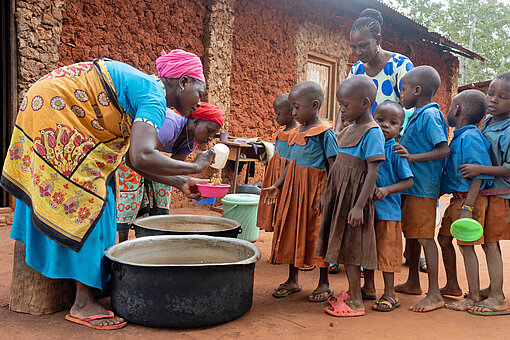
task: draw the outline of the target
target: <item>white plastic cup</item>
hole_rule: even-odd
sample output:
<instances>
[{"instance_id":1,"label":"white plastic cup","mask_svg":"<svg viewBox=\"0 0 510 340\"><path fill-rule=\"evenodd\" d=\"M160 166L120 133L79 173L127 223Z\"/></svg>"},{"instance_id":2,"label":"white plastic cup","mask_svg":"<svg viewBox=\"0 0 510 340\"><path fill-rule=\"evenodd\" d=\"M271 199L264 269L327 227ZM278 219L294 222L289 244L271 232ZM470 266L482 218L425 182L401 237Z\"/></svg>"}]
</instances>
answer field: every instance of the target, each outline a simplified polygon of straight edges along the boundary
<instances>
[{"instance_id":1,"label":"white plastic cup","mask_svg":"<svg viewBox=\"0 0 510 340\"><path fill-rule=\"evenodd\" d=\"M212 167L216 169L222 169L225 165L229 155L230 150L227 145L221 143L217 143L213 148L215 152L215 159L211 166Z\"/></svg>"}]
</instances>

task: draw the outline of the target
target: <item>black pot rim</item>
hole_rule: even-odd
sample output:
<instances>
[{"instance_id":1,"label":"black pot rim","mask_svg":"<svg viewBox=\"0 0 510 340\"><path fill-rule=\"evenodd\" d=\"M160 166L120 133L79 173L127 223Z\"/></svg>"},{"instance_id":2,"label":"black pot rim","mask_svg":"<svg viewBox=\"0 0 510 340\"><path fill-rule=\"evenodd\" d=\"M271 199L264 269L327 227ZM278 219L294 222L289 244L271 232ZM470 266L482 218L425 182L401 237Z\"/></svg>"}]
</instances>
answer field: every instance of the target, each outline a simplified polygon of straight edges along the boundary
<instances>
[{"instance_id":1,"label":"black pot rim","mask_svg":"<svg viewBox=\"0 0 510 340\"><path fill-rule=\"evenodd\" d=\"M165 232L165 231L174 232L184 232L191 235L195 234L198 235L205 231L177 231L169 229L163 229L144 226L139 224L145 221L151 220L162 219L169 219L169 223L174 217L175 219L182 218L191 218L197 221L204 220L205 223L206 219L208 222L213 221L217 221L232 225L232 227L219 230L214 230L210 232L220 232L233 230L242 226L238 221L222 217L215 216L197 215L181 214L179 215L159 215L155 216L143 217L136 219L133 223L133 227L141 228L148 230L155 230Z\"/></svg>"},{"instance_id":2,"label":"black pot rim","mask_svg":"<svg viewBox=\"0 0 510 340\"><path fill-rule=\"evenodd\" d=\"M157 267L162 268L169 267L206 267L221 266L246 265L255 264L261 257L261 252L255 245L250 242L241 239L225 237L221 237L201 235L159 235L155 236L147 236L128 240L110 247L105 250L104 254L106 258L113 262L138 267ZM117 258L111 253L117 249L128 248L140 243L144 243L165 240L202 240L214 243L222 242L227 243L233 243L248 248L253 251L254 254L248 258L237 262L221 263L173 264L144 264L125 261Z\"/></svg>"}]
</instances>

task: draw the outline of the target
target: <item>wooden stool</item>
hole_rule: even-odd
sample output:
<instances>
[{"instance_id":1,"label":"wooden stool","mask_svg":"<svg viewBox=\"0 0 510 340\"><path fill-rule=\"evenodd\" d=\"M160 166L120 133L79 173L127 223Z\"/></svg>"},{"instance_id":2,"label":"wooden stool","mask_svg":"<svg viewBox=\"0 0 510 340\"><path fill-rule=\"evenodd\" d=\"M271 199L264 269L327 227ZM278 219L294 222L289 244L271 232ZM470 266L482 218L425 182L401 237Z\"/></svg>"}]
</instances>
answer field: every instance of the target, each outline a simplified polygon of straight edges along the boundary
<instances>
[{"instance_id":1,"label":"wooden stool","mask_svg":"<svg viewBox=\"0 0 510 340\"><path fill-rule=\"evenodd\" d=\"M25 244L19 241L15 242L13 271L9 309L12 311L37 315L42 315L51 314L62 310L71 307L74 301L76 288L74 280L66 279L51 279L44 276L26 264L25 259Z\"/></svg>"}]
</instances>

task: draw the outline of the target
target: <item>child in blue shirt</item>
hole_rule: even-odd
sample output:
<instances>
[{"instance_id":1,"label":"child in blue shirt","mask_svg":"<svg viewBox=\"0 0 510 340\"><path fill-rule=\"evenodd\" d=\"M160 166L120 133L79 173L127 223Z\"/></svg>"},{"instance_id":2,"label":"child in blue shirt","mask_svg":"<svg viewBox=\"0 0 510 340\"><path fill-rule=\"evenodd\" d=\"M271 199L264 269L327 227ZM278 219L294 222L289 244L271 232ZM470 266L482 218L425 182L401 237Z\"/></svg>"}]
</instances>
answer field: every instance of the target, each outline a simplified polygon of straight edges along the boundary
<instances>
[{"instance_id":1,"label":"child in blue shirt","mask_svg":"<svg viewBox=\"0 0 510 340\"><path fill-rule=\"evenodd\" d=\"M488 115L483 123L481 131L491 145L491 154L492 166L476 164L464 164L459 168L464 178L471 178L483 174L494 176L495 178L491 186L484 193L489 195L489 199L484 228L484 242L482 246L486 256L490 282L490 287L480 291L480 296L483 300L468 309L470 313L478 315L501 315L510 313L503 292L503 266L499 241L510 239L510 118L510 72L506 72L499 75L490 83L486 98L487 109Z\"/></svg>"},{"instance_id":2,"label":"child in blue shirt","mask_svg":"<svg viewBox=\"0 0 510 340\"><path fill-rule=\"evenodd\" d=\"M407 160L394 152L395 137L399 136L405 116L403 109L399 104L391 101L380 103L374 113L374 119L381 129L385 138L385 155L386 159L379 164L379 170L376 182L375 201L375 226L378 269L383 272L384 286L384 293L373 307L374 310L384 312L391 311L400 306L400 302L395 295L394 284L394 273L399 272L402 264L402 242L401 213L401 192L413 187L413 175ZM364 273L364 281L363 292L367 295L375 295L374 271L367 269Z\"/></svg>"},{"instance_id":3,"label":"child in blue shirt","mask_svg":"<svg viewBox=\"0 0 510 340\"><path fill-rule=\"evenodd\" d=\"M402 89L401 94L403 106L407 109L414 107L415 111L409 120L399 144L394 145L395 152L409 161L411 169L414 175L414 186L403 193L402 214L402 228L406 240L410 259L408 281L395 287L395 291L411 294L421 294L419 274L420 243L424 250L428 272L429 289L426 297L409 309L418 312L427 312L444 306L444 301L441 295L438 284L438 250L434 239L435 235L436 205L439 196L444 159L449 156L449 148L447 142L447 128L445 119L437 104L431 101L440 86L440 76L432 66L419 66L408 72L402 79Z\"/></svg>"},{"instance_id":4,"label":"child in blue shirt","mask_svg":"<svg viewBox=\"0 0 510 340\"><path fill-rule=\"evenodd\" d=\"M491 184L494 177L483 174L470 178L463 178L459 168L462 164L476 164L486 166L491 166L490 151L490 144L476 126L484 117L486 111L485 96L482 92L475 90L466 90L457 95L452 101L447 117L449 126L455 128L454 135L450 145L450 155L447 160L443 173L442 184L442 192L453 195L443 217L438 239L442 252L447 279L447 283L441 290L442 295L462 296L462 291L457 281L456 260L456 255L450 230L451 224L459 218L475 218L483 227L488 203L487 197L479 194L480 190ZM479 301L479 290L478 263L473 245L483 243L483 236L478 241L470 242L457 241L463 256L469 288L469 293L466 299L445 305L447 308L457 310L466 310Z\"/></svg>"},{"instance_id":5,"label":"child in blue shirt","mask_svg":"<svg viewBox=\"0 0 510 340\"><path fill-rule=\"evenodd\" d=\"M373 195L380 161L384 161L384 135L372 117L371 108L376 96L376 87L372 80L364 75L355 75L342 83L337 91L337 96L342 114L346 113L346 118L354 123L341 131L338 137L338 153L335 161L330 170L325 191L321 203L323 213L317 250L317 255L325 256L327 262L344 264L349 284L349 294L343 292L330 299L331 306L325 308L325 312L334 316L357 316L366 315L362 297L360 278L361 266L368 269L375 269L377 265L374 222L374 210Z\"/></svg>"}]
</instances>

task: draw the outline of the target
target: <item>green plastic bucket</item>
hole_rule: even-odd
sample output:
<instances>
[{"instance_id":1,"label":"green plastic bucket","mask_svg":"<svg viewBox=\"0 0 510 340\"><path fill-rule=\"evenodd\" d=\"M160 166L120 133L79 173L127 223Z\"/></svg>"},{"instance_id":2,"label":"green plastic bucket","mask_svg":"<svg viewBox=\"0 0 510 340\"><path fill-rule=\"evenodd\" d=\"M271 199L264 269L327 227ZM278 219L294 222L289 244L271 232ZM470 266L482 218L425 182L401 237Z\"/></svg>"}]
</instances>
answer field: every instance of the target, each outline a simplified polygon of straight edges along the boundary
<instances>
[{"instance_id":1,"label":"green plastic bucket","mask_svg":"<svg viewBox=\"0 0 510 340\"><path fill-rule=\"evenodd\" d=\"M237 221L241 224L242 232L238 237L239 238L247 241L254 242L258 239L259 233L259 229L256 225L258 205L260 196L253 194L228 194L222 199L223 209L223 217Z\"/></svg>"}]
</instances>

